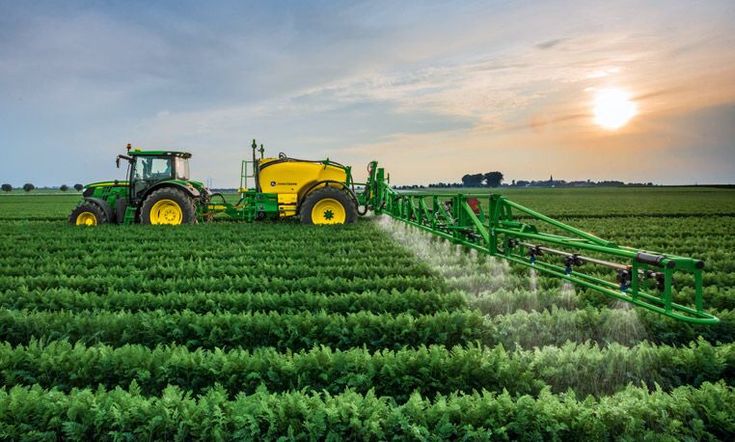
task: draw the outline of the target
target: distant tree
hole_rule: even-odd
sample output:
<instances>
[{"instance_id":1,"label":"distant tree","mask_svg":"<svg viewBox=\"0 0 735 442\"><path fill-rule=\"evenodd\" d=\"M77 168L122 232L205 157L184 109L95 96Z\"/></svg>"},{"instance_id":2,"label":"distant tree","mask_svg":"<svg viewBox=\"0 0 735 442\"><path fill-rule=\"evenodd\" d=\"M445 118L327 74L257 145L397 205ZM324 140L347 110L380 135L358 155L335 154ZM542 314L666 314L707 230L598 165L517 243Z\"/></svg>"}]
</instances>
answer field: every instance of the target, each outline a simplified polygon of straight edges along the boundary
<instances>
[{"instance_id":1,"label":"distant tree","mask_svg":"<svg viewBox=\"0 0 735 442\"><path fill-rule=\"evenodd\" d=\"M23 185L23 190L27 192L29 192L35 189L35 186L31 183L27 183Z\"/></svg>"},{"instance_id":2,"label":"distant tree","mask_svg":"<svg viewBox=\"0 0 735 442\"><path fill-rule=\"evenodd\" d=\"M69 187L65 184L63 184L59 187L60 191L64 192L68 191Z\"/></svg>"},{"instance_id":3,"label":"distant tree","mask_svg":"<svg viewBox=\"0 0 735 442\"><path fill-rule=\"evenodd\" d=\"M504 178L502 173L498 171L495 171L484 174L484 178L487 186L490 187L499 187Z\"/></svg>"},{"instance_id":4,"label":"distant tree","mask_svg":"<svg viewBox=\"0 0 735 442\"><path fill-rule=\"evenodd\" d=\"M467 174L462 177L463 186L468 187L480 187L483 185L484 175L480 173L478 174Z\"/></svg>"},{"instance_id":5,"label":"distant tree","mask_svg":"<svg viewBox=\"0 0 735 442\"><path fill-rule=\"evenodd\" d=\"M2 184L1 189L6 192L11 192L13 189L12 185L8 184Z\"/></svg>"},{"instance_id":6,"label":"distant tree","mask_svg":"<svg viewBox=\"0 0 735 442\"><path fill-rule=\"evenodd\" d=\"M76 184L73 186L76 191L82 191L84 187L82 184Z\"/></svg>"}]
</instances>

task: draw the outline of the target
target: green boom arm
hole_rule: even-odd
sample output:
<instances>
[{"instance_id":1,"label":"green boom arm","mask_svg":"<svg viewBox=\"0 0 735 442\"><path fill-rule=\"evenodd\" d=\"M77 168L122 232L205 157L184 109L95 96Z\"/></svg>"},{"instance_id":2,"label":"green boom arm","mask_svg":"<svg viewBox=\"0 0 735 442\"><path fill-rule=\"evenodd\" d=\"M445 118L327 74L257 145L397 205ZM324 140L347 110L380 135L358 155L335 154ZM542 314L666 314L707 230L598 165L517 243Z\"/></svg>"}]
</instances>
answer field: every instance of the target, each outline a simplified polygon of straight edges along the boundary
<instances>
[{"instance_id":1,"label":"green boom arm","mask_svg":"<svg viewBox=\"0 0 735 442\"><path fill-rule=\"evenodd\" d=\"M358 197L359 203L379 214L384 214L457 243L520 265L528 266L606 295L678 320L699 324L715 324L720 320L703 309L702 260L638 250L621 246L555 220L496 194L474 194L398 193L386 182L384 169L378 167L374 160L369 166L369 176L363 191ZM683 305L672 301L676 286L694 286L694 305ZM600 275L603 271L612 272L615 277L606 279ZM482 199L488 204L483 209Z\"/></svg>"}]
</instances>

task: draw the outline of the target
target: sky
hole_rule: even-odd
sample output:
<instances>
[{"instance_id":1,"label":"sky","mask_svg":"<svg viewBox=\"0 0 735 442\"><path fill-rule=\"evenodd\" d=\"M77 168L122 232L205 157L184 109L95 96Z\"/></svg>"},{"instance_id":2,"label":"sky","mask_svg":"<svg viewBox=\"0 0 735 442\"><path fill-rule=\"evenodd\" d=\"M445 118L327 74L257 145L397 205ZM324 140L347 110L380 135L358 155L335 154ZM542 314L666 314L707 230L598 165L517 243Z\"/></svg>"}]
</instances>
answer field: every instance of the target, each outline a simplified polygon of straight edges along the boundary
<instances>
[{"instance_id":1,"label":"sky","mask_svg":"<svg viewBox=\"0 0 735 442\"><path fill-rule=\"evenodd\" d=\"M114 160L128 142L143 149L175 148L192 152L192 176L220 188L238 185L241 160L249 157L252 138L265 145L267 154L310 159L330 159L353 166L357 178L364 178L366 162L377 159L397 185L459 181L464 174L500 170L508 183L514 179L618 180L667 184L735 183L735 1L449 1L327 2L79 1L49 2L0 0L0 180L17 186L30 181L37 186L81 183L123 177L124 171L115 169ZM618 129L603 128L596 119L596 104L604 91L624 93L635 114Z\"/></svg>"}]
</instances>

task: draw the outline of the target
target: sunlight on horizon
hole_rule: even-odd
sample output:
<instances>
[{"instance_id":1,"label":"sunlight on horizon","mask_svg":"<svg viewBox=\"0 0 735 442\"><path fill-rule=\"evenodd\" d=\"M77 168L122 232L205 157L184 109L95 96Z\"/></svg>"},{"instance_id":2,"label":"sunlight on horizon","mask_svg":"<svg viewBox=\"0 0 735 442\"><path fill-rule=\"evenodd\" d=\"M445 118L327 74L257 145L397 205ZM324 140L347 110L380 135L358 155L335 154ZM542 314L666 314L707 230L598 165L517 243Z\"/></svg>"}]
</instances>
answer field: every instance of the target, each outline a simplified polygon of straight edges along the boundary
<instances>
[{"instance_id":1,"label":"sunlight on horizon","mask_svg":"<svg viewBox=\"0 0 735 442\"><path fill-rule=\"evenodd\" d=\"M637 105L632 101L629 93L624 90L617 88L599 89L595 95L593 111L595 123L601 127L608 130L616 130L621 128L627 124L638 112Z\"/></svg>"}]
</instances>

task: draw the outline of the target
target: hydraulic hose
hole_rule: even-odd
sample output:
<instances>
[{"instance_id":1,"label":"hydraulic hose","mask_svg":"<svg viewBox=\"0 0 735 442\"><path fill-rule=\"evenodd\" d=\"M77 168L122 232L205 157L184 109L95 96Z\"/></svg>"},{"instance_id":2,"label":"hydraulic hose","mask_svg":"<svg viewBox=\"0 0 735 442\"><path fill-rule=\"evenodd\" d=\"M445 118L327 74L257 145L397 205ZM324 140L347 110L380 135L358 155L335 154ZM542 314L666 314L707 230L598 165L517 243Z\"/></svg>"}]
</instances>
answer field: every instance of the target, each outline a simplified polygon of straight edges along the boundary
<instances>
[{"instance_id":1,"label":"hydraulic hose","mask_svg":"<svg viewBox=\"0 0 735 442\"><path fill-rule=\"evenodd\" d=\"M210 200L211 202L211 197L219 196L222 200L223 204L227 204L227 202L223 194L216 192L217 193L212 193L210 196Z\"/></svg>"}]
</instances>

